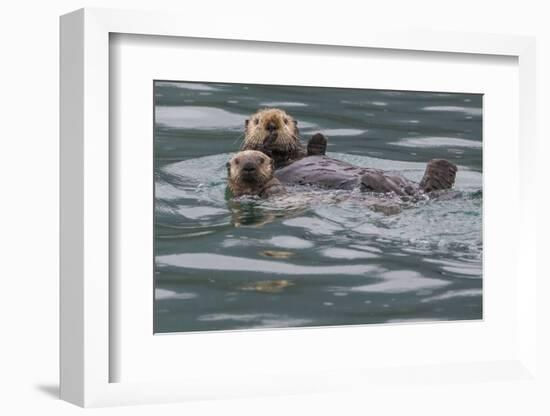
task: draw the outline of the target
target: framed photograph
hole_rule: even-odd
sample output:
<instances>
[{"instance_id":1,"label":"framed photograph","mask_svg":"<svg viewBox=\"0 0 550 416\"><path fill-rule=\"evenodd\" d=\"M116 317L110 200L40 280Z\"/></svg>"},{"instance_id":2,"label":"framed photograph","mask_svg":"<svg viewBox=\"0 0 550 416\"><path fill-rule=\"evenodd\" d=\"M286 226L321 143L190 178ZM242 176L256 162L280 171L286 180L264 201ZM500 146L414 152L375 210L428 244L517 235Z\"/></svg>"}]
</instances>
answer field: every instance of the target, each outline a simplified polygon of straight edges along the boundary
<instances>
[{"instance_id":1,"label":"framed photograph","mask_svg":"<svg viewBox=\"0 0 550 416\"><path fill-rule=\"evenodd\" d=\"M534 166L534 39L524 37L471 34L384 33L372 29L359 38L343 33L330 38L321 30L302 35L297 29L282 33L252 31L245 36L234 35L229 26L206 29L192 22L183 29L178 15L86 9L61 17L61 397L82 407L379 388L381 384L503 381L536 383L536 326L534 239L533 200L528 198Z\"/></svg>"}]
</instances>

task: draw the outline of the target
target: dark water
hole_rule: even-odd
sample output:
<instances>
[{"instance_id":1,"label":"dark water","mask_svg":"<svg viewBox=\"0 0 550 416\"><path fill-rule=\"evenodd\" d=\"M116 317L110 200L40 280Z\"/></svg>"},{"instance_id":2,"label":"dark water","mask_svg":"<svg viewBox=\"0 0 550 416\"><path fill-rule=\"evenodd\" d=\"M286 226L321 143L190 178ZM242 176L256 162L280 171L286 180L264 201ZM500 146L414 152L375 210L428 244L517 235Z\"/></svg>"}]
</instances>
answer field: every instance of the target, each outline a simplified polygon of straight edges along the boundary
<instances>
[{"instance_id":1,"label":"dark water","mask_svg":"<svg viewBox=\"0 0 550 416\"><path fill-rule=\"evenodd\" d=\"M159 82L155 83L155 332L170 332L278 327L384 323L407 321L480 319L482 315L482 95L222 84L176 83ZM296 119L304 142L317 130L328 135L330 155L356 164L397 171L418 182L429 158L447 158L460 166L455 187L463 194L455 199L421 201L390 217L367 209L361 192L294 189L286 196L267 200L247 199L235 202L226 198L226 162L240 146L245 118L258 109L272 106L283 108Z\"/></svg>"}]
</instances>

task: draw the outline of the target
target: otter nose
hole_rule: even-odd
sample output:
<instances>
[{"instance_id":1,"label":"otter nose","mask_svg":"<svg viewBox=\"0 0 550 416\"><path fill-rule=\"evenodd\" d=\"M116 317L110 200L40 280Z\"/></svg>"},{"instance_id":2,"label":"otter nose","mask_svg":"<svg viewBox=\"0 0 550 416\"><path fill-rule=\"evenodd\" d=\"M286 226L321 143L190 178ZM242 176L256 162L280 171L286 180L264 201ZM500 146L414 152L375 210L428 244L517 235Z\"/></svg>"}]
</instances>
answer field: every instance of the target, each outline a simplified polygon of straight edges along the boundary
<instances>
[{"instance_id":1,"label":"otter nose","mask_svg":"<svg viewBox=\"0 0 550 416\"><path fill-rule=\"evenodd\" d=\"M266 127L269 132L273 132L276 128L276 127L275 123L271 122L269 122Z\"/></svg>"},{"instance_id":2,"label":"otter nose","mask_svg":"<svg viewBox=\"0 0 550 416\"><path fill-rule=\"evenodd\" d=\"M256 169L255 165L253 163L249 162L247 162L243 167L243 171L247 173L251 173L255 171Z\"/></svg>"}]
</instances>

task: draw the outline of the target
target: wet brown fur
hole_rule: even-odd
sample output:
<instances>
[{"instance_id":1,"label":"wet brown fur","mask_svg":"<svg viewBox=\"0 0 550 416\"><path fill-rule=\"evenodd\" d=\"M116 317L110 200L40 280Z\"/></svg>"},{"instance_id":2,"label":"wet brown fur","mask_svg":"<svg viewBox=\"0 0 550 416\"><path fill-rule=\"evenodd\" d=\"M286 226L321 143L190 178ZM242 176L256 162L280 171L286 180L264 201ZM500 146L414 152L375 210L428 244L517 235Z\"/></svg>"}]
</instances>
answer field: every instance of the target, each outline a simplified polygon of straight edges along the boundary
<instances>
[{"instance_id":1,"label":"wet brown fur","mask_svg":"<svg viewBox=\"0 0 550 416\"><path fill-rule=\"evenodd\" d=\"M228 186L232 193L236 197L247 195L265 197L276 194L284 193L285 189L278 179L274 178L274 165L273 160L266 155L259 151L253 150L246 150L238 153L227 163L228 175ZM255 169L246 173L245 166Z\"/></svg>"},{"instance_id":2,"label":"wet brown fur","mask_svg":"<svg viewBox=\"0 0 550 416\"><path fill-rule=\"evenodd\" d=\"M240 150L258 150L268 155L274 160L275 168L279 168L287 165L306 156L307 152L305 146L301 143L296 120L282 110L274 108L269 108L258 111L245 121L245 138Z\"/></svg>"}]
</instances>

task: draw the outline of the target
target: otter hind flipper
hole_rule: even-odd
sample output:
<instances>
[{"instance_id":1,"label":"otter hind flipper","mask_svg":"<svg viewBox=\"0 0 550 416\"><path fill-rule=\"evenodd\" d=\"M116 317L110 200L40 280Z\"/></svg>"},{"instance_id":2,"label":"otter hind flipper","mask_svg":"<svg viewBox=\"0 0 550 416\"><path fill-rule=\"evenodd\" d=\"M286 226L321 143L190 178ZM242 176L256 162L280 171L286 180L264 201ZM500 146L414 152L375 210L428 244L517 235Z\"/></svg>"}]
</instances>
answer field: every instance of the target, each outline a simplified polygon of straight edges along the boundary
<instances>
[{"instance_id":1,"label":"otter hind flipper","mask_svg":"<svg viewBox=\"0 0 550 416\"><path fill-rule=\"evenodd\" d=\"M428 163L423 177L419 185L422 190L427 193L434 191L451 189L453 186L456 178L457 166L445 159L431 159Z\"/></svg>"},{"instance_id":2,"label":"otter hind flipper","mask_svg":"<svg viewBox=\"0 0 550 416\"><path fill-rule=\"evenodd\" d=\"M307 145L307 156L320 155L325 155L327 146L327 139L324 135L320 133L315 133L309 141Z\"/></svg>"}]
</instances>

